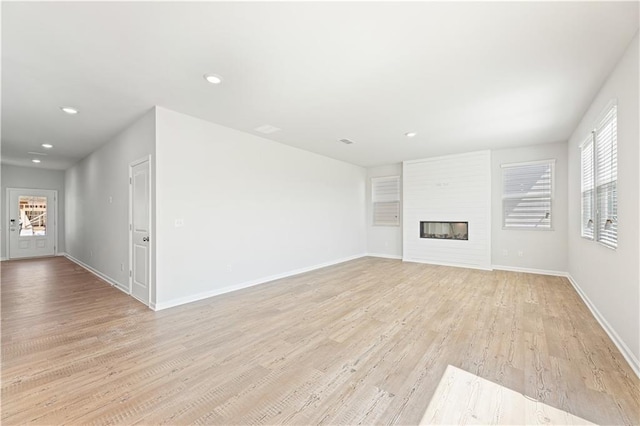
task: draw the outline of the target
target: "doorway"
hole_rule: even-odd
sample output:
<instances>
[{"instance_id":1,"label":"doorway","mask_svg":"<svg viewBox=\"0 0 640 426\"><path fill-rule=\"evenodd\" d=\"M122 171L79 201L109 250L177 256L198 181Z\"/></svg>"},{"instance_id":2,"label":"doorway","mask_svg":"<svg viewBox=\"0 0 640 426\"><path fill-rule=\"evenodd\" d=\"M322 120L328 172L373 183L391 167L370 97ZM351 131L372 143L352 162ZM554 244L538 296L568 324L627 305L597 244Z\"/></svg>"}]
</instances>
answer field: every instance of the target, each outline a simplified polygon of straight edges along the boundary
<instances>
[{"instance_id":1,"label":"doorway","mask_svg":"<svg viewBox=\"0 0 640 426\"><path fill-rule=\"evenodd\" d=\"M57 252L57 190L7 188L7 195L8 217L9 222L8 226L9 234L7 240L7 251L9 259L14 259L47 256L54 256Z\"/></svg>"},{"instance_id":2,"label":"doorway","mask_svg":"<svg viewBox=\"0 0 640 426\"><path fill-rule=\"evenodd\" d=\"M149 306L150 298L151 272L151 246L150 241L151 235L151 190L150 167L150 158L146 157L130 164L129 173L130 181L130 291L132 296Z\"/></svg>"}]
</instances>

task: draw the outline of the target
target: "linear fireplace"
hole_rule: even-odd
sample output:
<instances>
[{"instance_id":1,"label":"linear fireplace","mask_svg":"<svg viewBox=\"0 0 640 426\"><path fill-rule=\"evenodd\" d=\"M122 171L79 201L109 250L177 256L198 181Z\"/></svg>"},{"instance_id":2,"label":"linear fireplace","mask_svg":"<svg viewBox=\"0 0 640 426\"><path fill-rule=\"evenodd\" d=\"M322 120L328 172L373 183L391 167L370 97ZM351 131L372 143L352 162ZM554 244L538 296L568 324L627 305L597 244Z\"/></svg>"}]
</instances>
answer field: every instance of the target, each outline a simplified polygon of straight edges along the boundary
<instances>
[{"instance_id":1,"label":"linear fireplace","mask_svg":"<svg viewBox=\"0 0 640 426\"><path fill-rule=\"evenodd\" d=\"M468 222L442 222L420 221L420 238L456 240L468 240Z\"/></svg>"}]
</instances>

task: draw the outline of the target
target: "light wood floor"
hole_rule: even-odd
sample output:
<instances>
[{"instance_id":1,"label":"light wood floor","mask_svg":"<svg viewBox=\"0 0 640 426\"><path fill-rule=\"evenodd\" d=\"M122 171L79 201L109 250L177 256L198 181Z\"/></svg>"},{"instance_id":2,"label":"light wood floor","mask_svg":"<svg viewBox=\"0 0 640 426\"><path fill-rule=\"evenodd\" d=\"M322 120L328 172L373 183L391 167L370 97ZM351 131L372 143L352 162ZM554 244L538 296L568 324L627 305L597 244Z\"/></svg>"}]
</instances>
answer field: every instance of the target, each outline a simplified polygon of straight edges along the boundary
<instances>
[{"instance_id":1,"label":"light wood floor","mask_svg":"<svg viewBox=\"0 0 640 426\"><path fill-rule=\"evenodd\" d=\"M602 424L640 424L640 386L637 378L565 278L516 273L479 271L409 263L393 260L365 258L155 313L64 258L2 262L2 424L107 424L256 424L418 424L445 370L449 364L587 420Z\"/></svg>"}]
</instances>

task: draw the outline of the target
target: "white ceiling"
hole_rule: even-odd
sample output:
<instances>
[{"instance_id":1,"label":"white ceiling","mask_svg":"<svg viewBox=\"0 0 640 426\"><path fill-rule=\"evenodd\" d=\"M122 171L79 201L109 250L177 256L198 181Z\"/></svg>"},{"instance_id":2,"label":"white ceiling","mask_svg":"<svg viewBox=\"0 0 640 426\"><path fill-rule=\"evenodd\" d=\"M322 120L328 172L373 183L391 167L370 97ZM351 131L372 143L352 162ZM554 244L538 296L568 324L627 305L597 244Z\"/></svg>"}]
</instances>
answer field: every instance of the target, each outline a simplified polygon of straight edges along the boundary
<instances>
[{"instance_id":1,"label":"white ceiling","mask_svg":"<svg viewBox=\"0 0 640 426\"><path fill-rule=\"evenodd\" d=\"M28 151L41 151L40 144L48 141L56 146L38 167L64 169L100 146L156 104L256 135L254 128L267 124L283 129L266 137L277 141L365 167L455 152L565 141L638 29L639 2L441 3L295 2L178 3L2 2L2 161L6 164L32 165ZM201 76L206 73L218 73L225 79L220 86L209 85ZM65 115L57 108L64 105L76 106L81 112L76 116ZM343 137L357 142L351 146L337 142ZM402 136L407 131L419 132L413 140Z\"/></svg>"}]
</instances>

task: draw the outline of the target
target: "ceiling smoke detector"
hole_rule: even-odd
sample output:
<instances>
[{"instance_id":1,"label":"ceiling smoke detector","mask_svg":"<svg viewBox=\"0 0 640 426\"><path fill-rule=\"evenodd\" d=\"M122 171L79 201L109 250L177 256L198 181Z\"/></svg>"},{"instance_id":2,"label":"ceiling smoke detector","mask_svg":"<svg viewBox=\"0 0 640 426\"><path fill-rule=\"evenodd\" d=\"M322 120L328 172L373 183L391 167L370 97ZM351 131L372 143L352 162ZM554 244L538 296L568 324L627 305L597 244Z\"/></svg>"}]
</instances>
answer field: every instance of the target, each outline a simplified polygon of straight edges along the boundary
<instances>
[{"instance_id":1,"label":"ceiling smoke detector","mask_svg":"<svg viewBox=\"0 0 640 426\"><path fill-rule=\"evenodd\" d=\"M345 138L338 140L343 143L348 145L350 144L354 144L355 142L349 139Z\"/></svg>"}]
</instances>

